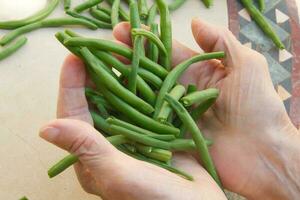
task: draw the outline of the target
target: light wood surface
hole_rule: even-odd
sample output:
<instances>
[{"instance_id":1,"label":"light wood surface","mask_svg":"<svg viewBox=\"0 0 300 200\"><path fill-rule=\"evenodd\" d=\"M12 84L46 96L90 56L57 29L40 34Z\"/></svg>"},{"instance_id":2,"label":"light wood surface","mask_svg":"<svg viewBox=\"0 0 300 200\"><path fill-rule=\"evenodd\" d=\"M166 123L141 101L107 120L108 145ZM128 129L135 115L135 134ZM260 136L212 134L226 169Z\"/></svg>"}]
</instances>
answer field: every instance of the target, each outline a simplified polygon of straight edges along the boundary
<instances>
[{"instance_id":1,"label":"light wood surface","mask_svg":"<svg viewBox=\"0 0 300 200\"><path fill-rule=\"evenodd\" d=\"M48 121L55 118L57 93L59 75L60 67L68 51L54 38L54 34L63 28L52 28L48 29L38 30L28 34L28 43L21 49L12 56L5 60L0 62L0 156L0 199L10 200L17 199L24 195L28 196L32 200L64 200L68 199L77 200L83 199L87 200L100 199L94 196L86 194L79 185L72 169L68 170L61 175L51 180L47 177L47 168L67 153L46 142L38 137L38 133L39 127ZM208 10L203 7L202 3L198 0L189 0L183 7L173 13L173 27L174 37L188 46L197 50L199 49L193 39L190 28L190 22L193 17L201 17L212 23L224 26L227 26L227 12L226 1L217 1L212 9ZM0 0L0 20L17 17L22 17L22 9L6 12L9 8L8 3L14 2L16 6L21 4L19 0ZM106 31L102 30L92 31L76 28L82 34L102 38L112 38L111 31ZM63 8L60 4L52 16L59 16L63 15ZM29 4L37 2L35 0L26 0ZM0 37L7 32L0 30ZM39 8L32 6L33 10ZM31 14L27 10L26 14ZM73 0L74 4L78 2Z\"/></svg>"}]
</instances>

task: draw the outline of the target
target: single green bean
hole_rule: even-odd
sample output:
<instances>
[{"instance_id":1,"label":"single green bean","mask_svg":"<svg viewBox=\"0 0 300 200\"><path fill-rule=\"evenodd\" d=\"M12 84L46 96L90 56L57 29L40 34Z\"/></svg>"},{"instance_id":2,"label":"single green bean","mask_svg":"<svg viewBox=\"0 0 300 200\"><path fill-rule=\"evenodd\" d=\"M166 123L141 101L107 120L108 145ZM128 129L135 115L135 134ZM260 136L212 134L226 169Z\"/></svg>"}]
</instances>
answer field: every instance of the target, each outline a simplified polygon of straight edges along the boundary
<instances>
[{"instance_id":1,"label":"single green bean","mask_svg":"<svg viewBox=\"0 0 300 200\"><path fill-rule=\"evenodd\" d=\"M78 161L78 156L71 154L68 155L54 165L48 170L48 174L49 178L52 178L56 176ZM113 136L106 138L110 143L116 146L124 143L128 143L128 141L124 136L120 135L117 135Z\"/></svg>"},{"instance_id":2,"label":"single green bean","mask_svg":"<svg viewBox=\"0 0 300 200\"><path fill-rule=\"evenodd\" d=\"M149 26L154 23L157 13L157 5L158 4L154 3L153 4L150 8L148 14L148 16L146 24Z\"/></svg>"},{"instance_id":3,"label":"single green bean","mask_svg":"<svg viewBox=\"0 0 300 200\"><path fill-rule=\"evenodd\" d=\"M111 16L111 8L103 7L98 5L97 9L105 13L109 16Z\"/></svg>"},{"instance_id":4,"label":"single green bean","mask_svg":"<svg viewBox=\"0 0 300 200\"><path fill-rule=\"evenodd\" d=\"M162 65L168 70L172 69L171 68L172 50L172 25L169 10L165 0L156 0L156 4L157 3L160 15L160 24L161 36L161 40L165 47L167 51L167 56L163 57L162 58Z\"/></svg>"},{"instance_id":5,"label":"single green bean","mask_svg":"<svg viewBox=\"0 0 300 200\"><path fill-rule=\"evenodd\" d=\"M122 6L121 4L119 8L119 13L121 18L126 21L129 21L129 16L125 10ZM114 0L107 0L107 2L108 4L113 5Z\"/></svg>"},{"instance_id":6,"label":"single green bean","mask_svg":"<svg viewBox=\"0 0 300 200\"><path fill-rule=\"evenodd\" d=\"M11 55L23 46L24 46L27 41L27 37L26 39L23 35L21 38L17 39L15 43L4 47L2 50L0 48L0 61L10 56Z\"/></svg>"},{"instance_id":7,"label":"single green bean","mask_svg":"<svg viewBox=\"0 0 300 200\"><path fill-rule=\"evenodd\" d=\"M191 139L177 139L172 141L171 142L171 146L173 151L186 151L195 150L196 148L195 142ZM210 146L214 143L211 140L205 139L205 144L208 146Z\"/></svg>"},{"instance_id":8,"label":"single green bean","mask_svg":"<svg viewBox=\"0 0 300 200\"><path fill-rule=\"evenodd\" d=\"M91 116L93 120L94 126L97 130L100 130L105 132L106 133L110 133L110 124L106 122L106 121L102 116L98 114L94 111L90 111Z\"/></svg>"},{"instance_id":9,"label":"single green bean","mask_svg":"<svg viewBox=\"0 0 300 200\"><path fill-rule=\"evenodd\" d=\"M63 1L64 5L64 9L65 11L70 9L71 5L71 0L65 0Z\"/></svg>"},{"instance_id":10,"label":"single green bean","mask_svg":"<svg viewBox=\"0 0 300 200\"><path fill-rule=\"evenodd\" d=\"M129 130L131 130L139 133L142 134L146 135L153 138L165 141L170 141L175 139L175 136L173 135L164 135L158 134L153 132L139 127L129 123L116 118L110 118L106 119L107 123L112 124L110 125L115 125L120 126Z\"/></svg>"},{"instance_id":11,"label":"single green bean","mask_svg":"<svg viewBox=\"0 0 300 200\"><path fill-rule=\"evenodd\" d=\"M92 51L94 55L108 65L110 65L119 71L124 77L128 77L130 73L130 68L128 68L121 62L116 58L110 54L102 51ZM137 78L137 88L140 93L140 94L145 100L146 101L152 105L154 105L156 99L156 95L152 90L150 86L139 76ZM140 69L139 68L139 73L144 71L146 70ZM160 80L159 78L154 75L153 76Z\"/></svg>"},{"instance_id":12,"label":"single green bean","mask_svg":"<svg viewBox=\"0 0 300 200\"><path fill-rule=\"evenodd\" d=\"M190 105L197 104L201 104L205 102L210 99L215 99L217 98L219 94L219 90L215 88L210 88L208 89L194 92L185 96L180 100L185 107L192 106Z\"/></svg>"},{"instance_id":13,"label":"single green bean","mask_svg":"<svg viewBox=\"0 0 300 200\"><path fill-rule=\"evenodd\" d=\"M171 160L172 156L172 152L167 150L156 148L151 148L153 149L149 152L145 151L148 149L138 148L137 147L137 151L143 155L150 158L158 160L164 162L169 162L167 161Z\"/></svg>"},{"instance_id":14,"label":"single green bean","mask_svg":"<svg viewBox=\"0 0 300 200\"><path fill-rule=\"evenodd\" d=\"M79 38L71 38L65 41L65 45L70 46L85 46L89 48L93 48L98 50L107 51L113 52L123 56L131 60L132 58L132 50L129 48L111 41L99 39L85 38L81 38L77 37ZM140 60L141 67L142 67L162 78L166 77L168 73L163 67L147 58L143 56Z\"/></svg>"},{"instance_id":15,"label":"single green bean","mask_svg":"<svg viewBox=\"0 0 300 200\"><path fill-rule=\"evenodd\" d=\"M148 58L155 62L158 62L159 56L159 52L158 48L153 42L149 42L148 45ZM154 23L150 25L150 31L158 37L159 37L158 24Z\"/></svg>"},{"instance_id":16,"label":"single green bean","mask_svg":"<svg viewBox=\"0 0 300 200\"><path fill-rule=\"evenodd\" d=\"M162 80L157 76L151 72L142 68L139 68L138 73L141 77L142 78L147 82L154 86L154 87L158 89L160 88L162 84Z\"/></svg>"},{"instance_id":17,"label":"single green bean","mask_svg":"<svg viewBox=\"0 0 300 200\"><path fill-rule=\"evenodd\" d=\"M189 94L197 91L198 90L197 86L193 84L189 84L187 90L187 94Z\"/></svg>"},{"instance_id":18,"label":"single green bean","mask_svg":"<svg viewBox=\"0 0 300 200\"><path fill-rule=\"evenodd\" d=\"M71 52L75 55L80 56L80 52L78 51L81 50L77 47L71 47L64 45L64 41L69 38L71 38L71 36L66 33L62 32L57 32L55 35L55 36L59 42L63 45Z\"/></svg>"},{"instance_id":19,"label":"single green bean","mask_svg":"<svg viewBox=\"0 0 300 200\"><path fill-rule=\"evenodd\" d=\"M172 109L168 103L168 102L164 101L162 106L157 118L159 122L164 123L166 123L172 111ZM184 95L185 91L185 90L184 86L181 85L177 85L171 90L169 94L174 98L177 100L178 100Z\"/></svg>"},{"instance_id":20,"label":"single green bean","mask_svg":"<svg viewBox=\"0 0 300 200\"><path fill-rule=\"evenodd\" d=\"M160 50L163 54L163 55L167 56L167 51L164 45L161 40L160 40L158 36L151 32L141 28L134 28L131 30L131 34L134 36L143 36L145 37L156 45Z\"/></svg>"},{"instance_id":21,"label":"single green bean","mask_svg":"<svg viewBox=\"0 0 300 200\"><path fill-rule=\"evenodd\" d=\"M176 66L168 75L165 79L157 97L155 108L154 117L156 120L160 111L163 101L165 94L173 87L177 80L188 67L194 63L201 61L212 59L224 58L225 54L224 52L214 52L212 53L206 53L199 55L197 55L189 59L184 61Z\"/></svg>"},{"instance_id":22,"label":"single green bean","mask_svg":"<svg viewBox=\"0 0 300 200\"><path fill-rule=\"evenodd\" d=\"M176 10L177 9L183 5L186 1L187 0L173 0L168 6L169 10L172 11Z\"/></svg>"},{"instance_id":23,"label":"single green bean","mask_svg":"<svg viewBox=\"0 0 300 200\"><path fill-rule=\"evenodd\" d=\"M203 4L208 8L212 6L213 2L213 0L202 0Z\"/></svg>"},{"instance_id":24,"label":"single green bean","mask_svg":"<svg viewBox=\"0 0 300 200\"><path fill-rule=\"evenodd\" d=\"M127 102L142 112L146 114L149 114L153 112L153 107L149 104L132 93L130 92L125 88L114 78L105 70L97 63L99 63L97 58L85 47L83 47L80 51L82 56L84 60L88 65L88 68L94 72L105 86L107 87L117 95L124 99Z\"/></svg>"},{"instance_id":25,"label":"single green bean","mask_svg":"<svg viewBox=\"0 0 300 200\"><path fill-rule=\"evenodd\" d=\"M137 78L139 66L139 62L141 55L141 49L143 44L142 43L142 38L139 36L135 37L134 36L133 53L131 65L131 69L130 73L128 77L128 88L133 94L137 94L136 93Z\"/></svg>"},{"instance_id":26,"label":"single green bean","mask_svg":"<svg viewBox=\"0 0 300 200\"><path fill-rule=\"evenodd\" d=\"M241 0L242 3L246 9L249 13L252 18L266 35L268 36L279 49L284 49L285 47L281 40L272 27L267 21L264 16L254 5L252 0Z\"/></svg>"},{"instance_id":27,"label":"single green bean","mask_svg":"<svg viewBox=\"0 0 300 200\"><path fill-rule=\"evenodd\" d=\"M69 29L65 29L64 32L65 33L71 37L82 37L77 33L76 33L73 31Z\"/></svg>"},{"instance_id":28,"label":"single green bean","mask_svg":"<svg viewBox=\"0 0 300 200\"><path fill-rule=\"evenodd\" d=\"M18 20L14 20L4 21L0 22L0 29L15 29L29 24L34 23L43 19L50 15L54 10L57 6L59 2L59 0L51 0L50 3L47 4L46 7L41 10L33 15L23 19Z\"/></svg>"},{"instance_id":29,"label":"single green bean","mask_svg":"<svg viewBox=\"0 0 300 200\"><path fill-rule=\"evenodd\" d=\"M111 16L104 12L100 10L95 8L91 8L89 11L90 14L95 18L99 20L104 22L111 23Z\"/></svg>"},{"instance_id":30,"label":"single green bean","mask_svg":"<svg viewBox=\"0 0 300 200\"><path fill-rule=\"evenodd\" d=\"M112 5L111 20L112 26L115 27L119 22L119 12L120 4L120 0L114 0L114 1Z\"/></svg>"},{"instance_id":31,"label":"single green bean","mask_svg":"<svg viewBox=\"0 0 300 200\"><path fill-rule=\"evenodd\" d=\"M263 13L265 9L265 0L258 0L258 6L261 13Z\"/></svg>"},{"instance_id":32,"label":"single green bean","mask_svg":"<svg viewBox=\"0 0 300 200\"><path fill-rule=\"evenodd\" d=\"M121 99L115 95L105 88L100 80L92 73L90 73L90 75L98 90L103 94L105 98L109 100L110 104L117 110L124 115L128 117L132 121L145 129L161 134L165 134L169 135L170 134L177 135L180 133L179 129L162 124L147 116L141 113L129 105Z\"/></svg>"},{"instance_id":33,"label":"single green bean","mask_svg":"<svg viewBox=\"0 0 300 200\"><path fill-rule=\"evenodd\" d=\"M140 18L143 20L147 19L148 14L148 10L147 1L145 0L138 0L138 9Z\"/></svg>"},{"instance_id":34,"label":"single green bean","mask_svg":"<svg viewBox=\"0 0 300 200\"><path fill-rule=\"evenodd\" d=\"M209 154L207 146L205 142L205 140L197 125L192 118L186 109L175 99L171 96L167 94L166 96L165 94L165 99L171 106L175 111L178 116L186 126L190 132L197 148L197 152L203 163L203 165L208 172L219 185L221 187L223 186L222 185L217 173L215 167L211 158Z\"/></svg>"},{"instance_id":35,"label":"single green bean","mask_svg":"<svg viewBox=\"0 0 300 200\"><path fill-rule=\"evenodd\" d=\"M76 6L74 9L75 12L80 13L98 4L102 2L104 0L86 0L86 1Z\"/></svg>"},{"instance_id":36,"label":"single green bean","mask_svg":"<svg viewBox=\"0 0 300 200\"><path fill-rule=\"evenodd\" d=\"M136 1L131 1L129 6L130 12L130 20L131 28L139 28L141 27L141 23L139 15L138 5L137 5Z\"/></svg>"},{"instance_id":37,"label":"single green bean","mask_svg":"<svg viewBox=\"0 0 300 200\"><path fill-rule=\"evenodd\" d=\"M82 15L70 10L69 10L65 12L67 13L66 14L70 15L71 16L75 18L73 19L79 18L77 19L82 19L88 21L93 24L97 26L95 27L106 29L111 29L112 27L113 26L109 23L95 19L96 18L85 17L87 16Z\"/></svg>"},{"instance_id":38,"label":"single green bean","mask_svg":"<svg viewBox=\"0 0 300 200\"><path fill-rule=\"evenodd\" d=\"M23 26L12 31L3 36L0 41L0 45L5 45L19 36L28 32L41 28L52 27L56 27L68 25L81 25L91 29L97 29L97 26L87 21L82 19L72 18L56 18L52 19L47 19L33 23Z\"/></svg>"}]
</instances>

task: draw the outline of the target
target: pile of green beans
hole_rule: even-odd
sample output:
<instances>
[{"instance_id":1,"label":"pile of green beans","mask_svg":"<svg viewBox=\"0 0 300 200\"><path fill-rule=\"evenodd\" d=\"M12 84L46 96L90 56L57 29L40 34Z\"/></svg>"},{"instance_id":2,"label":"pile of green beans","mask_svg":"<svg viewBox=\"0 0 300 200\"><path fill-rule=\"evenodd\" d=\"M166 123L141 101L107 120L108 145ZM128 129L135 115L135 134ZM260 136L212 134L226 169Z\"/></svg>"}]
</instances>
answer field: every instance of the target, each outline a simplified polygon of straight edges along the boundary
<instances>
[{"instance_id":1,"label":"pile of green beans","mask_svg":"<svg viewBox=\"0 0 300 200\"><path fill-rule=\"evenodd\" d=\"M130 13L129 17L131 25L132 49L112 41L95 38L87 38L68 30L56 34L57 39L68 49L82 59L85 63L86 69L90 78L94 84L95 88L85 88L86 96L95 128L113 145L121 151L137 159L157 165L189 180L193 180L192 176L172 166L173 152L182 151L196 151L203 162L206 169L217 182L221 184L207 149L213 142L204 138L195 123L207 109L213 105L219 93L217 89L212 88L198 92L195 85L189 87L187 92L183 85L178 84L178 80L185 70L195 63L206 60L224 58L224 52L215 52L196 55L171 68L172 44L170 18L168 6L164 0L157 0L157 6L161 16L160 33L156 23L151 23L151 30L141 29L142 20L140 11L145 11L146 5L142 2L129 1ZM61 160L48 170L48 174L51 178L61 173L80 159L77 155L70 154ZM111 15L118 16L119 1L112 8ZM131 63L127 65L121 62L115 55L126 57ZM186 139L182 137L187 130L193 135L192 139ZM94 7L92 11L95 16L97 11ZM148 45L143 45L144 40L148 41ZM102 10L102 14L110 12ZM117 16L115 20L121 19Z\"/></svg>"}]
</instances>

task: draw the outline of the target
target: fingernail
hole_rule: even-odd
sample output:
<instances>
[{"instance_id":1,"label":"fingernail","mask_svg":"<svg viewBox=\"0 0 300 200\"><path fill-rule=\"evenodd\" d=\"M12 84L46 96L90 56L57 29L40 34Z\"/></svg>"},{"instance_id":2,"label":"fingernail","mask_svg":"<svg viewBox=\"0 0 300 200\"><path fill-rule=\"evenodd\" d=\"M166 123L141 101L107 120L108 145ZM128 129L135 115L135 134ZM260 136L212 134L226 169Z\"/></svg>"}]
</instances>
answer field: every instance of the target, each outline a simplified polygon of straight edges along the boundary
<instances>
[{"instance_id":1,"label":"fingernail","mask_svg":"<svg viewBox=\"0 0 300 200\"><path fill-rule=\"evenodd\" d=\"M40 138L41 137L49 142L53 142L58 135L60 131L59 129L49 126L48 126L41 128L39 136L40 134Z\"/></svg>"}]
</instances>

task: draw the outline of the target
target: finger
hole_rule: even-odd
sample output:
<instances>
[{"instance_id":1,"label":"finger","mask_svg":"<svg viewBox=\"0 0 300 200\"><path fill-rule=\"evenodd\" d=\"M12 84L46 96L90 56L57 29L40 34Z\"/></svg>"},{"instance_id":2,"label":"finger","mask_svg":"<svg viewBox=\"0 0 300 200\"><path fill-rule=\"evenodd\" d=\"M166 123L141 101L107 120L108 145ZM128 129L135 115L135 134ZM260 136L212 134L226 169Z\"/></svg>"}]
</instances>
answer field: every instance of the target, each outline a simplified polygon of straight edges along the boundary
<instances>
[{"instance_id":1,"label":"finger","mask_svg":"<svg viewBox=\"0 0 300 200\"><path fill-rule=\"evenodd\" d=\"M88 110L88 106L85 95L84 89L86 82L86 75L85 68L83 63L80 59L73 55L69 55L66 59L62 67L61 71L59 87L59 91L57 109L57 118L68 118L79 119L87 122L92 124L92 120L90 114Z\"/></svg>"},{"instance_id":2,"label":"finger","mask_svg":"<svg viewBox=\"0 0 300 200\"><path fill-rule=\"evenodd\" d=\"M243 51L248 49L240 43L228 29L226 29L211 25L205 22L198 18L194 18L192 22L192 30L194 37L196 41L202 49L206 52L219 51L223 51L226 53L226 57L222 63L228 67L237 67L241 65L235 64L234 60L238 59L242 54Z\"/></svg>"}]
</instances>

